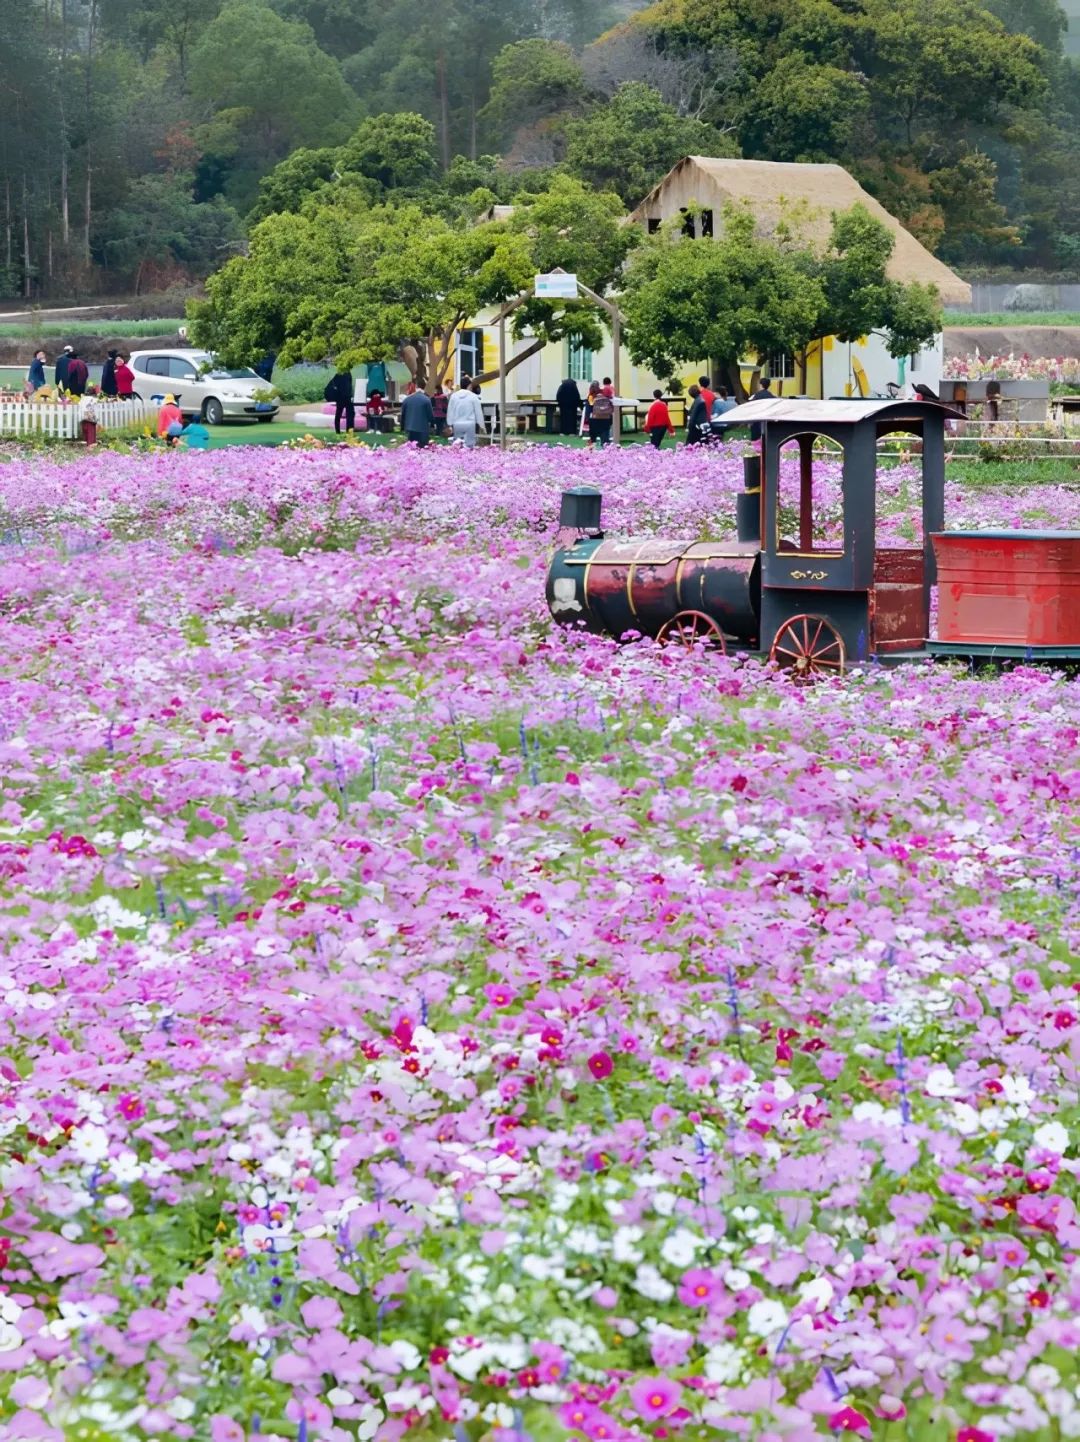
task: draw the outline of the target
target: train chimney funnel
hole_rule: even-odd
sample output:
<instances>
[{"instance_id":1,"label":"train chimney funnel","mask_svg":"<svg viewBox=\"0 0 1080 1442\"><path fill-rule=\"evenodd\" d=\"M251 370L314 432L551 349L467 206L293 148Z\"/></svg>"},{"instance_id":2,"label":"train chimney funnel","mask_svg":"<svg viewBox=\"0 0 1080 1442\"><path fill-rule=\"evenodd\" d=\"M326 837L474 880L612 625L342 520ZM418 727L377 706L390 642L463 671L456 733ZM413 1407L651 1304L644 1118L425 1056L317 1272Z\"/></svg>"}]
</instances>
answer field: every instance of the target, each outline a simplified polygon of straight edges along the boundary
<instances>
[{"instance_id":1,"label":"train chimney funnel","mask_svg":"<svg viewBox=\"0 0 1080 1442\"><path fill-rule=\"evenodd\" d=\"M559 530L568 529L596 534L600 532L602 496L600 491L594 487L582 485L566 489L562 492L559 520Z\"/></svg>"}]
</instances>

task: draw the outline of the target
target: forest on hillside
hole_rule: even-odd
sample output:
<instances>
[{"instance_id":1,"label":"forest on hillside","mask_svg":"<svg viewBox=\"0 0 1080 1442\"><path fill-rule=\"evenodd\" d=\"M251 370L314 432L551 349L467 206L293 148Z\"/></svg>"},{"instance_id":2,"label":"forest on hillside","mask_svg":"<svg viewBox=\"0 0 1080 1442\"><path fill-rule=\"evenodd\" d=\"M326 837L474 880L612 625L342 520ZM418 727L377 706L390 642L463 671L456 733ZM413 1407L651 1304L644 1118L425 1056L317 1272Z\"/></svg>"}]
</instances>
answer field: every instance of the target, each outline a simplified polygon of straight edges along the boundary
<instances>
[{"instance_id":1,"label":"forest on hillside","mask_svg":"<svg viewBox=\"0 0 1080 1442\"><path fill-rule=\"evenodd\" d=\"M449 0L427 10L395 0L25 0L0 14L0 295L38 297L157 289L198 281L244 250L252 226L275 210L294 210L344 177L371 205L405 204L450 217L466 194L504 202L563 171L632 205L681 155L691 151L765 159L841 162L932 249L959 267L998 266L1077 272L1080 264L1080 67L1066 52L1067 18L1055 0L660 0L644 9L605 0Z\"/></svg>"}]
</instances>

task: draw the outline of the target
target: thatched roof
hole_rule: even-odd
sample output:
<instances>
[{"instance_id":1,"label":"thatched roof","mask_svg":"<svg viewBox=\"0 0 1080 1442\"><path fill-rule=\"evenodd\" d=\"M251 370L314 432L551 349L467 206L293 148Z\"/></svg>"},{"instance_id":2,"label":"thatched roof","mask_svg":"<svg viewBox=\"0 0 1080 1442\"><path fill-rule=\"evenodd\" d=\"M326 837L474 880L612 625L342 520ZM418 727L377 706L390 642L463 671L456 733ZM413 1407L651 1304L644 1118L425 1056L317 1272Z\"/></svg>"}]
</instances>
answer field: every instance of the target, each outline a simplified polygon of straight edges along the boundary
<instances>
[{"instance_id":1,"label":"thatched roof","mask_svg":"<svg viewBox=\"0 0 1080 1442\"><path fill-rule=\"evenodd\" d=\"M668 219L690 201L719 210L726 201L749 202L764 233L773 228L784 210L797 206L806 211L797 228L812 243L825 244L828 239L832 212L860 203L893 232L896 241L888 272L894 280L935 284L945 304L970 304L972 288L943 262L933 255L839 165L786 163L688 156L678 163L632 212L629 220L641 222L650 217Z\"/></svg>"}]
</instances>

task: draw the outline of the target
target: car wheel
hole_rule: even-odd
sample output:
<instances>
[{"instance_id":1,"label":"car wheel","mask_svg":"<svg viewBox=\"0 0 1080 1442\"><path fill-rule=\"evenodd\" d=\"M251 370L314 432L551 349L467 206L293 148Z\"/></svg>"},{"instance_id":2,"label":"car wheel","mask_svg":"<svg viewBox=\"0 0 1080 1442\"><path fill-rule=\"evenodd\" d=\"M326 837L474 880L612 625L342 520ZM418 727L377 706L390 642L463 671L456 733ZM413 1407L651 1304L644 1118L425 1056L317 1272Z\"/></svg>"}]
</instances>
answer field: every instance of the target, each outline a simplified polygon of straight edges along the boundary
<instances>
[{"instance_id":1,"label":"car wheel","mask_svg":"<svg viewBox=\"0 0 1080 1442\"><path fill-rule=\"evenodd\" d=\"M207 424L214 425L220 425L224 418L223 406L217 398L210 398L205 401L203 409L203 417Z\"/></svg>"}]
</instances>

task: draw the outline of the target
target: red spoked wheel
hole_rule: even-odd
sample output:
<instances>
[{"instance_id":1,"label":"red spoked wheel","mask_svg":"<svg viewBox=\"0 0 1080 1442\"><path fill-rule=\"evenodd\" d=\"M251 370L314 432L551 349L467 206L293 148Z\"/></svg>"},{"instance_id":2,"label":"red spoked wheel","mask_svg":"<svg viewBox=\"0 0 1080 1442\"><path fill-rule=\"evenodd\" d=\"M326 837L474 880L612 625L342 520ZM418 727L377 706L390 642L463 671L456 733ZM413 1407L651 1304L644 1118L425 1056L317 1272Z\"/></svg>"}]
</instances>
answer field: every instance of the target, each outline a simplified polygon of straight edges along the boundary
<instances>
[{"instance_id":1,"label":"red spoked wheel","mask_svg":"<svg viewBox=\"0 0 1080 1442\"><path fill-rule=\"evenodd\" d=\"M770 651L770 660L794 672L797 679L809 679L822 676L843 674L846 668L846 649L842 638L833 625L824 616L800 614L783 623L777 632Z\"/></svg>"},{"instance_id":2,"label":"red spoked wheel","mask_svg":"<svg viewBox=\"0 0 1080 1442\"><path fill-rule=\"evenodd\" d=\"M695 610L686 610L680 612L663 624L657 634L657 640L660 645L677 644L688 650L703 644L726 655L726 648L722 631L717 622L706 613Z\"/></svg>"}]
</instances>

